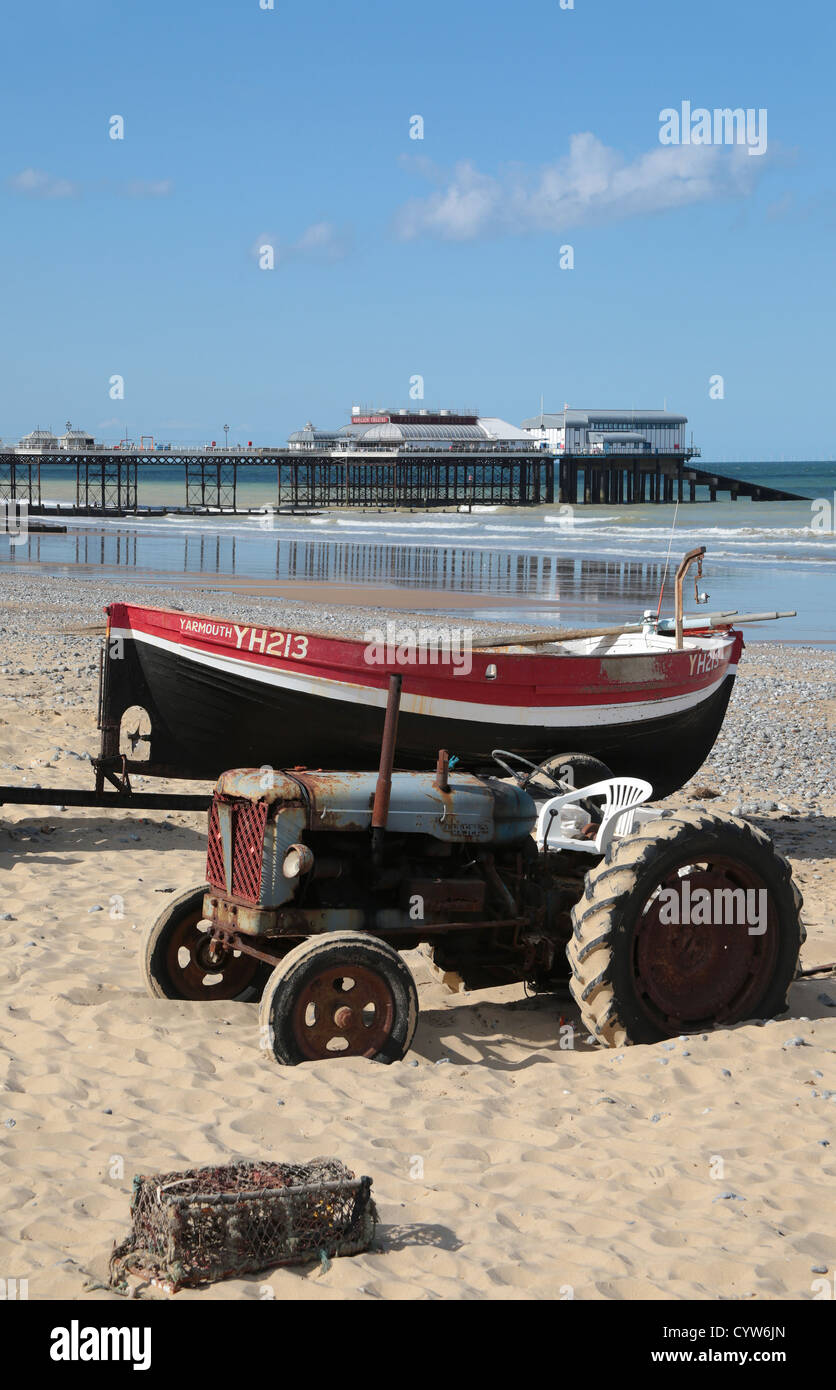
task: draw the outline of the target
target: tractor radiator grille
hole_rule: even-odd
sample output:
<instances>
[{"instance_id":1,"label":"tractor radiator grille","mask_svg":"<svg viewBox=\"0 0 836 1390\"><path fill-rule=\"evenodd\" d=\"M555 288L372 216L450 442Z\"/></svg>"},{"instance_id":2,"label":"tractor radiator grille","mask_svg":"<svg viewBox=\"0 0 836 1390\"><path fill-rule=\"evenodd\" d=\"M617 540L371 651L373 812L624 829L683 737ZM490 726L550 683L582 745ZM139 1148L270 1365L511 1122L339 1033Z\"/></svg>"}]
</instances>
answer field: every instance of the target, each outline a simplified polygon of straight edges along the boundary
<instances>
[{"instance_id":1,"label":"tractor radiator grille","mask_svg":"<svg viewBox=\"0 0 836 1390\"><path fill-rule=\"evenodd\" d=\"M219 802L215 797L211 808L209 826L206 875L210 885L253 904L259 901L261 881L264 838L268 807L266 802L234 801L223 803L231 809L232 851L232 883L228 889L225 882L223 844L218 810Z\"/></svg>"},{"instance_id":2,"label":"tractor radiator grille","mask_svg":"<svg viewBox=\"0 0 836 1390\"><path fill-rule=\"evenodd\" d=\"M225 892L223 851L218 817L217 800L213 799L210 811L207 850L206 879L210 885Z\"/></svg>"}]
</instances>

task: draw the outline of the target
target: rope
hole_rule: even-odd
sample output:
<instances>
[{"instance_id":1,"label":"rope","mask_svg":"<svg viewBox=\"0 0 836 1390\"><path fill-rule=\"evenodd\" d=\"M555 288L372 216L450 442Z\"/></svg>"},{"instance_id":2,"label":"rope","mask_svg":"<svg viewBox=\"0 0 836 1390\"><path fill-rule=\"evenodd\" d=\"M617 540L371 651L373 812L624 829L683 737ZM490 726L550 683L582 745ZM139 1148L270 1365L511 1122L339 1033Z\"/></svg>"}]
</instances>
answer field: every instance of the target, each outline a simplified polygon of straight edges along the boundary
<instances>
[{"instance_id":1,"label":"rope","mask_svg":"<svg viewBox=\"0 0 836 1390\"><path fill-rule=\"evenodd\" d=\"M660 616L664 592L668 574L670 557L672 545L677 518L679 502L677 498L668 547L663 578L660 592L656 618L657 622Z\"/></svg>"}]
</instances>

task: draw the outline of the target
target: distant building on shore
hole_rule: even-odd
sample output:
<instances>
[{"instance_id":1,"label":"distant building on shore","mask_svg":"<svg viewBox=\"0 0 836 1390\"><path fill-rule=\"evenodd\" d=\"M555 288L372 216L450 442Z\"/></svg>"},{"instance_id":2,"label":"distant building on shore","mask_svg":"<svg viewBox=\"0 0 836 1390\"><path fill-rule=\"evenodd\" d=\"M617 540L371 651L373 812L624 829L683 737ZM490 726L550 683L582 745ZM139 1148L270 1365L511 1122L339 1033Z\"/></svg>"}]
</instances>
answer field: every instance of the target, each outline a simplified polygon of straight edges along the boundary
<instances>
[{"instance_id":1,"label":"distant building on shore","mask_svg":"<svg viewBox=\"0 0 836 1390\"><path fill-rule=\"evenodd\" d=\"M72 428L68 421L65 432L59 438L50 430L36 429L20 439L17 444L8 446L17 452L29 454L55 454L59 452L89 452L97 447L94 438L85 431Z\"/></svg>"},{"instance_id":2,"label":"distant building on shore","mask_svg":"<svg viewBox=\"0 0 836 1390\"><path fill-rule=\"evenodd\" d=\"M291 434L288 441L289 448L295 450L319 450L335 447L339 435L338 431L319 430L309 420L303 428Z\"/></svg>"},{"instance_id":3,"label":"distant building on shore","mask_svg":"<svg viewBox=\"0 0 836 1390\"><path fill-rule=\"evenodd\" d=\"M288 450L318 454L375 451L404 454L455 450L466 453L539 452L570 456L609 455L634 458L654 456L695 456L699 452L688 448L685 435L687 417L664 410L609 409L573 409L566 406L562 412L538 414L523 421L521 428L499 417L448 409L372 409L354 406L348 423L336 429L319 429L310 421L289 436ZM37 428L14 445L5 446L15 453L34 455L103 453L109 448L121 452L196 452L192 446L146 445L144 435L138 448L126 440L111 446L97 444L93 436L68 424L60 439L50 430ZM232 452L262 454L270 451L247 444L230 446ZM208 454L217 448L214 440L211 446L201 446ZM220 452L230 452L225 443Z\"/></svg>"},{"instance_id":4,"label":"distant building on shore","mask_svg":"<svg viewBox=\"0 0 836 1390\"><path fill-rule=\"evenodd\" d=\"M685 431L687 417L664 410L606 409L572 409L567 406L562 412L540 414L523 421L523 429L529 434L545 442L549 452L579 454L660 454L669 455L684 452L686 448Z\"/></svg>"},{"instance_id":5,"label":"distant building on shore","mask_svg":"<svg viewBox=\"0 0 836 1390\"><path fill-rule=\"evenodd\" d=\"M448 409L433 411L426 409L411 411L406 409L367 411L354 407L350 422L336 431L317 430L309 421L303 429L291 434L288 442L290 450L355 449L377 448L384 449L402 449L471 444L475 446L520 442L531 446L531 436L524 430L497 417L481 417L474 413L458 413Z\"/></svg>"},{"instance_id":6,"label":"distant building on shore","mask_svg":"<svg viewBox=\"0 0 836 1390\"><path fill-rule=\"evenodd\" d=\"M58 449L58 438L50 431L37 428L20 440L18 448L28 453L55 453Z\"/></svg>"},{"instance_id":7,"label":"distant building on shore","mask_svg":"<svg viewBox=\"0 0 836 1390\"><path fill-rule=\"evenodd\" d=\"M69 421L65 432L60 438L60 448L65 451L78 452L86 452L95 448L95 439L84 431L71 428Z\"/></svg>"}]
</instances>

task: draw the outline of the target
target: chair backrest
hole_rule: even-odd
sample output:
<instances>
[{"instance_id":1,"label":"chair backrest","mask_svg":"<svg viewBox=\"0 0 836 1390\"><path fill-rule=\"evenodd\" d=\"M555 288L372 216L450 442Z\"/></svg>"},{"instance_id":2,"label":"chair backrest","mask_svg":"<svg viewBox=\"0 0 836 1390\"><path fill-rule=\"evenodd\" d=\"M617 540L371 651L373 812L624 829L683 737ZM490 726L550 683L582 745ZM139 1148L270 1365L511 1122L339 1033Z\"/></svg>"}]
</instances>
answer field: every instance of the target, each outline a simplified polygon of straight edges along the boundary
<instances>
[{"instance_id":1,"label":"chair backrest","mask_svg":"<svg viewBox=\"0 0 836 1390\"><path fill-rule=\"evenodd\" d=\"M642 779L627 777L618 777L610 780L600 829L596 838L596 846L602 853L616 835L622 836L632 832L636 808L651 797L653 792L652 785Z\"/></svg>"},{"instance_id":2,"label":"chair backrest","mask_svg":"<svg viewBox=\"0 0 836 1390\"><path fill-rule=\"evenodd\" d=\"M643 779L628 777L614 777L553 797L541 807L535 832L538 848L547 847L552 838L551 830L563 806L597 797L603 798L602 819L594 841L574 841L561 837L556 837L560 847L574 846L595 853L603 853L615 835L625 835L631 832L636 808L653 795L652 785Z\"/></svg>"}]
</instances>

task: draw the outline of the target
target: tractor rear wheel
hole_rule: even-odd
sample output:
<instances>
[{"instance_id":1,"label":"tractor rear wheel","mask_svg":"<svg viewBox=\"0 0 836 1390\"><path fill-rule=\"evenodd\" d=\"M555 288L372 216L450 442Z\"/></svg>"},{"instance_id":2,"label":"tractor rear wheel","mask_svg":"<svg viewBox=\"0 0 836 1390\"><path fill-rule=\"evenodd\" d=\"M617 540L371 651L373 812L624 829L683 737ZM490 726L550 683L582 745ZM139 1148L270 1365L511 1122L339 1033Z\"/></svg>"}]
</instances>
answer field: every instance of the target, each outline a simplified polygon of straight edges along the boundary
<instances>
[{"instance_id":1,"label":"tractor rear wheel","mask_svg":"<svg viewBox=\"0 0 836 1390\"><path fill-rule=\"evenodd\" d=\"M310 938L293 948L273 971L262 995L259 1017L262 1047L284 1065L350 1056L362 1056L386 1063L401 1059L410 1048L419 1015L417 990L410 970L397 951L375 937L356 931L337 931Z\"/></svg>"},{"instance_id":2,"label":"tractor rear wheel","mask_svg":"<svg viewBox=\"0 0 836 1390\"><path fill-rule=\"evenodd\" d=\"M778 1015L785 1009L787 989L797 973L799 952L805 934L800 915L802 900L786 860L775 851L768 836L747 822L717 813L673 811L641 825L635 833L613 842L603 860L586 876L584 896L572 909L573 935L566 949L573 977L569 984L586 1028L606 1046L654 1042L676 1034Z\"/></svg>"}]
</instances>

